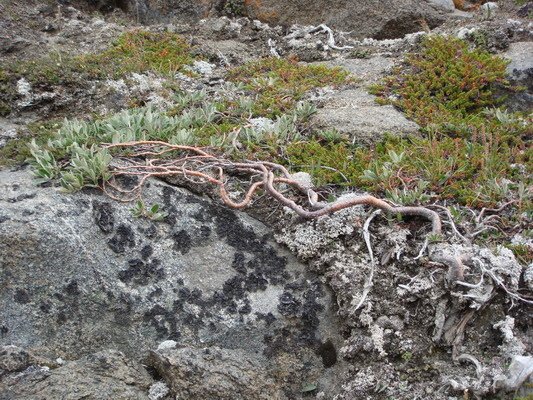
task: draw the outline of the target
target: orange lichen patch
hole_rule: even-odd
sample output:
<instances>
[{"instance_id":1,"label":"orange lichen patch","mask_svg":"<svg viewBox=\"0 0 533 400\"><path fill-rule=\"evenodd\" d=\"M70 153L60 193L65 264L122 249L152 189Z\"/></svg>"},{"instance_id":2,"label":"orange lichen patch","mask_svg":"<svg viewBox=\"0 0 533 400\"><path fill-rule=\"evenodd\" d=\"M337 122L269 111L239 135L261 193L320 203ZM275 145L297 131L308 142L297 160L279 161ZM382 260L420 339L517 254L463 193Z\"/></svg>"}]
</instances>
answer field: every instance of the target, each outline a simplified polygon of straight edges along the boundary
<instances>
[{"instance_id":1,"label":"orange lichen patch","mask_svg":"<svg viewBox=\"0 0 533 400\"><path fill-rule=\"evenodd\" d=\"M245 0L244 3L248 15L251 15L256 18L264 22L269 23L274 23L278 22L280 17L279 13L263 5L260 0Z\"/></svg>"},{"instance_id":2,"label":"orange lichen patch","mask_svg":"<svg viewBox=\"0 0 533 400\"><path fill-rule=\"evenodd\" d=\"M479 9L480 6L487 2L487 0L482 0L475 3L471 5L467 5L465 1L466 0L453 0L453 2L456 8L463 11L471 11Z\"/></svg>"}]
</instances>

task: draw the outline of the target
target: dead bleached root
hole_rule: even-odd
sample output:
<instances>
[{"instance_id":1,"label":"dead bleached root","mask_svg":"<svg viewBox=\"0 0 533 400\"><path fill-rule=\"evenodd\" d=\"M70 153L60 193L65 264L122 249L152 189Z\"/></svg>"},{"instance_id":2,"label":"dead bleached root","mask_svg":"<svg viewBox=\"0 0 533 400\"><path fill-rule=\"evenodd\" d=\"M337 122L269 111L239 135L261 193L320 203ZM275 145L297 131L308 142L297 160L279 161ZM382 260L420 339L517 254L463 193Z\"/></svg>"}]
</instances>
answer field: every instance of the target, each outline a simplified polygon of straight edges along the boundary
<instances>
[{"instance_id":1,"label":"dead bleached root","mask_svg":"<svg viewBox=\"0 0 533 400\"><path fill-rule=\"evenodd\" d=\"M355 47L347 45L343 46L338 46L336 43L335 36L333 30L324 24L321 24L317 26L312 26L304 27L293 32L285 37L285 39L290 39L307 35L308 34L318 34L323 33L327 34L327 46L331 49L340 51L353 49Z\"/></svg>"}]
</instances>

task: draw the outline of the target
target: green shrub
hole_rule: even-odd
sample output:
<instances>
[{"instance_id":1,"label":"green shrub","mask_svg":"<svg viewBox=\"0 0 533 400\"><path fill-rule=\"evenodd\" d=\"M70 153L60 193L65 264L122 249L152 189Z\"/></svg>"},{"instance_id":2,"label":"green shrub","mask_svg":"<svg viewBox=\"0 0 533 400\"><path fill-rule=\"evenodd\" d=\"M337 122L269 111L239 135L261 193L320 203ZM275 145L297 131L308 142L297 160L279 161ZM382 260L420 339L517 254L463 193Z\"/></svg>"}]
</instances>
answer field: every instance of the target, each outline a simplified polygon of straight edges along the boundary
<instances>
[{"instance_id":1,"label":"green shrub","mask_svg":"<svg viewBox=\"0 0 533 400\"><path fill-rule=\"evenodd\" d=\"M168 32L157 33L140 30L123 33L109 49L99 54L78 57L79 67L95 75L100 74L99 70L103 68L104 73L114 76L120 76L132 72L154 72L162 74L173 74L181 70L184 66L192 63L193 59L190 53L190 48L183 38L176 34Z\"/></svg>"},{"instance_id":2,"label":"green shrub","mask_svg":"<svg viewBox=\"0 0 533 400\"><path fill-rule=\"evenodd\" d=\"M382 83L371 88L378 97L380 103L393 103L423 127L424 137L399 140L386 140L376 148L376 156L366 178L373 176L372 189L388 192L393 195L405 189L415 190L414 185L421 181L427 182L426 192L441 199L452 199L468 206L493 206L501 201L520 198L520 187L528 187L532 182L531 175L533 171L531 147L526 144L533 132L530 116L512 113L496 107L503 99L496 95L498 88L510 86L505 78L507 61L481 50L470 50L465 42L452 37L432 36L423 41L419 53L412 54L405 59L404 64ZM403 161L395 168L390 168L390 161L382 158L383 149L404 154ZM532 205L528 199L520 202L526 209ZM388 177L383 174L390 169Z\"/></svg>"},{"instance_id":3,"label":"green shrub","mask_svg":"<svg viewBox=\"0 0 533 400\"><path fill-rule=\"evenodd\" d=\"M507 86L506 71L507 61L482 50L470 50L464 41L452 37L432 36L423 40L420 52L412 54L406 59L404 64L395 71L394 75L385 80L383 85L374 87L373 91L385 99L390 95L399 96L398 100L389 100L395 105L402 109L408 116L424 127L430 124L442 124L451 121L460 121L469 115L480 112L483 108L497 104L500 100L494 95L498 85Z\"/></svg>"}]
</instances>

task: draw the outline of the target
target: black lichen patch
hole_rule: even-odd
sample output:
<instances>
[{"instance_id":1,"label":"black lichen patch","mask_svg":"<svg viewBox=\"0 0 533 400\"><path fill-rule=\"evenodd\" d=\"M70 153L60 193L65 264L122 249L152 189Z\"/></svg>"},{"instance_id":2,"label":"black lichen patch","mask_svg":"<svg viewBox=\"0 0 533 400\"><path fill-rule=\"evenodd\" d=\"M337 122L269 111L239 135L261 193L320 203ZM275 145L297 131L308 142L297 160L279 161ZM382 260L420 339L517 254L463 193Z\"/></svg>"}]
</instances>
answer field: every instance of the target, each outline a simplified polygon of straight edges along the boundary
<instances>
[{"instance_id":1,"label":"black lichen patch","mask_svg":"<svg viewBox=\"0 0 533 400\"><path fill-rule=\"evenodd\" d=\"M8 331L9 333L9 328L7 326L3 325L1 326L0 327L0 337L2 337L2 338L7 335Z\"/></svg>"},{"instance_id":2,"label":"black lichen patch","mask_svg":"<svg viewBox=\"0 0 533 400\"><path fill-rule=\"evenodd\" d=\"M78 282L76 281L72 281L65 287L65 291L67 295L72 296L78 296L80 293L80 291L78 287Z\"/></svg>"},{"instance_id":3,"label":"black lichen patch","mask_svg":"<svg viewBox=\"0 0 533 400\"><path fill-rule=\"evenodd\" d=\"M238 273L226 281L220 290L216 291L208 301L217 307L222 308L230 314L239 314L244 315L253 312L249 303L249 293L266 290L269 285L278 285L285 284L292 276L286 271L287 259L279 254L277 250L268 243L269 237L258 237L252 227L246 226L234 211L212 205L208 207L202 206L202 210L195 219L204 221L212 220L215 225L214 233L216 233L218 240L224 240L235 249L234 257L231 266ZM173 236L176 243L175 249L184 253L183 248L188 252L189 246L196 246L204 240L208 240L213 235L209 226L203 225L198 230L186 235L182 230Z\"/></svg>"},{"instance_id":4,"label":"black lichen patch","mask_svg":"<svg viewBox=\"0 0 533 400\"><path fill-rule=\"evenodd\" d=\"M62 324L68 321L68 319L66 314L64 311L60 311L56 316L56 320L58 324Z\"/></svg>"},{"instance_id":5,"label":"black lichen patch","mask_svg":"<svg viewBox=\"0 0 533 400\"><path fill-rule=\"evenodd\" d=\"M292 293L288 292L284 292L279 298L279 302L277 308L281 315L288 317L292 317L297 316L300 311L301 303L294 297Z\"/></svg>"},{"instance_id":6,"label":"black lichen patch","mask_svg":"<svg viewBox=\"0 0 533 400\"><path fill-rule=\"evenodd\" d=\"M222 304L227 304L231 303L235 299L241 299L245 297L246 292L244 288L244 280L242 276L234 276L226 281L223 285L222 292L224 297L220 299Z\"/></svg>"},{"instance_id":7,"label":"black lichen patch","mask_svg":"<svg viewBox=\"0 0 533 400\"><path fill-rule=\"evenodd\" d=\"M147 323L149 323L153 326L160 338L172 340L179 340L181 334L177 327L180 325L176 315L173 311L168 311L160 305L156 305L144 313L143 320Z\"/></svg>"},{"instance_id":8,"label":"black lichen patch","mask_svg":"<svg viewBox=\"0 0 533 400\"><path fill-rule=\"evenodd\" d=\"M245 257L243 253L241 252L236 252L234 256L234 259L232 263L232 268L236 269L235 270L241 274L246 274L247 268L246 270L245 261Z\"/></svg>"},{"instance_id":9,"label":"black lichen patch","mask_svg":"<svg viewBox=\"0 0 533 400\"><path fill-rule=\"evenodd\" d=\"M142 227L138 227L138 232L142 235L149 239L154 239L157 237L158 231L156 226L152 223L147 227L146 228ZM165 220L166 221L168 220L168 216Z\"/></svg>"},{"instance_id":10,"label":"black lichen patch","mask_svg":"<svg viewBox=\"0 0 533 400\"><path fill-rule=\"evenodd\" d=\"M244 225L235 212L221 207L212 208L215 216L216 232L220 239L225 239L230 246L234 247L237 253L250 253L254 256L246 265L246 269L250 269L262 274L269 283L274 285L283 283L291 277L285 272L287 263L287 259L279 254L272 246L268 244L266 238L259 238L254 231L254 230ZM237 256L241 258L236 260L235 267L239 268L239 272L243 273L243 261L241 256Z\"/></svg>"},{"instance_id":11,"label":"black lichen patch","mask_svg":"<svg viewBox=\"0 0 533 400\"><path fill-rule=\"evenodd\" d=\"M279 299L278 310L282 315L290 319L292 322L291 326L273 329L271 333L265 335L264 340L265 345L264 354L268 357L274 356L282 352L294 352L303 347L317 349L322 343L317 337L317 333L320 322L318 314L324 310L324 306L316 300L324 296L321 284L318 279L310 283L303 280L289 283L285 286L285 290Z\"/></svg>"},{"instance_id":12,"label":"black lichen patch","mask_svg":"<svg viewBox=\"0 0 533 400\"><path fill-rule=\"evenodd\" d=\"M52 304L51 303L47 301L42 301L39 307L39 308L43 313L48 314L50 313L52 306Z\"/></svg>"},{"instance_id":13,"label":"black lichen patch","mask_svg":"<svg viewBox=\"0 0 533 400\"><path fill-rule=\"evenodd\" d=\"M327 341L320 344L317 349L315 353L322 358L323 365L325 368L329 368L336 364L337 360L337 352L335 347L331 340L327 340Z\"/></svg>"},{"instance_id":14,"label":"black lichen patch","mask_svg":"<svg viewBox=\"0 0 533 400\"><path fill-rule=\"evenodd\" d=\"M140 253L143 260L145 260L149 258L153 253L153 249L152 246L148 245L146 245L141 249Z\"/></svg>"},{"instance_id":15,"label":"black lichen patch","mask_svg":"<svg viewBox=\"0 0 533 400\"><path fill-rule=\"evenodd\" d=\"M164 269L160 267L161 262L157 259L155 259L150 262L145 262L140 259L133 259L128 261L128 269L119 272L118 277L123 283L131 283L136 285L145 286L149 284L153 281L159 281L165 277Z\"/></svg>"},{"instance_id":16,"label":"black lichen patch","mask_svg":"<svg viewBox=\"0 0 533 400\"><path fill-rule=\"evenodd\" d=\"M180 288L178 292L179 298L185 302L193 304L198 304L201 302L202 294L201 290L197 288L195 288L192 290L186 287L182 287L184 288Z\"/></svg>"},{"instance_id":17,"label":"black lichen patch","mask_svg":"<svg viewBox=\"0 0 533 400\"><path fill-rule=\"evenodd\" d=\"M152 291L148 296L148 299L153 300L153 299L161 297L162 294L163 296L163 290L159 287L158 287Z\"/></svg>"},{"instance_id":18,"label":"black lichen patch","mask_svg":"<svg viewBox=\"0 0 533 400\"><path fill-rule=\"evenodd\" d=\"M250 314L252 310L251 306L248 299L245 299L245 303L238 311L239 314L243 315Z\"/></svg>"},{"instance_id":19,"label":"black lichen patch","mask_svg":"<svg viewBox=\"0 0 533 400\"><path fill-rule=\"evenodd\" d=\"M258 312L255 313L258 320L262 320L267 324L265 325L270 326L273 322L277 321L276 320L275 316L271 313L270 312L266 314Z\"/></svg>"},{"instance_id":20,"label":"black lichen patch","mask_svg":"<svg viewBox=\"0 0 533 400\"><path fill-rule=\"evenodd\" d=\"M135 246L135 234L131 228L121 223L118 227L114 236L108 241L108 245L112 251L118 254L124 253L127 248L131 248Z\"/></svg>"},{"instance_id":21,"label":"black lichen patch","mask_svg":"<svg viewBox=\"0 0 533 400\"><path fill-rule=\"evenodd\" d=\"M167 209L173 206L174 206L173 201L173 197L175 193L174 189L168 186L164 186L162 191L163 203L165 207Z\"/></svg>"},{"instance_id":22,"label":"black lichen patch","mask_svg":"<svg viewBox=\"0 0 533 400\"><path fill-rule=\"evenodd\" d=\"M14 203L26 200L35 198L37 194L38 193L24 193L26 194L22 194L16 197L7 199L7 202L12 203Z\"/></svg>"},{"instance_id":23,"label":"black lichen patch","mask_svg":"<svg viewBox=\"0 0 533 400\"><path fill-rule=\"evenodd\" d=\"M250 228L244 226L234 211L219 207L214 207L213 209L216 225L216 232L220 238L225 238L229 245L241 251L256 252L265 244L258 239L254 231Z\"/></svg>"},{"instance_id":24,"label":"black lichen patch","mask_svg":"<svg viewBox=\"0 0 533 400\"><path fill-rule=\"evenodd\" d=\"M135 188L138 184L140 179L136 176L126 175L117 175L115 178L119 186L126 190L130 190Z\"/></svg>"},{"instance_id":25,"label":"black lichen patch","mask_svg":"<svg viewBox=\"0 0 533 400\"><path fill-rule=\"evenodd\" d=\"M193 215L192 213L192 218L193 218L199 222L205 223L207 222L211 222L212 220L212 216L207 213L205 209L206 208L200 207Z\"/></svg>"},{"instance_id":26,"label":"black lichen patch","mask_svg":"<svg viewBox=\"0 0 533 400\"><path fill-rule=\"evenodd\" d=\"M180 230L179 232L175 233L172 236L173 241L174 239L174 244L173 248L175 251L179 251L182 255L187 254L190 250L192 246L192 240L190 235L184 230Z\"/></svg>"},{"instance_id":27,"label":"black lichen patch","mask_svg":"<svg viewBox=\"0 0 533 400\"><path fill-rule=\"evenodd\" d=\"M14 295L14 301L19 304L26 304L30 302L30 296L28 292L26 290L22 289L17 289Z\"/></svg>"},{"instance_id":28,"label":"black lichen patch","mask_svg":"<svg viewBox=\"0 0 533 400\"><path fill-rule=\"evenodd\" d=\"M11 219L7 216L0 216L0 223L6 222L7 221Z\"/></svg>"},{"instance_id":29,"label":"black lichen patch","mask_svg":"<svg viewBox=\"0 0 533 400\"><path fill-rule=\"evenodd\" d=\"M178 294L178 298L173 303L172 311L178 319L180 324L186 326L191 330L197 333L202 328L206 327L206 321L213 317L213 313L209 310L213 310L217 305L210 301L202 299L202 292L197 288L191 289L184 287L179 289ZM187 310L186 304L197 305L198 312L193 314Z\"/></svg>"},{"instance_id":30,"label":"black lichen patch","mask_svg":"<svg viewBox=\"0 0 533 400\"><path fill-rule=\"evenodd\" d=\"M210 227L206 225L202 225L200 228L200 232L199 235L201 239L209 239L209 238L211 234L211 229Z\"/></svg>"},{"instance_id":31,"label":"black lichen patch","mask_svg":"<svg viewBox=\"0 0 533 400\"><path fill-rule=\"evenodd\" d=\"M93 215L95 222L101 231L107 234L112 232L114 228L114 223L115 223L112 205L107 202L93 201L92 205L93 211Z\"/></svg>"},{"instance_id":32,"label":"black lichen patch","mask_svg":"<svg viewBox=\"0 0 533 400\"><path fill-rule=\"evenodd\" d=\"M244 288L249 292L254 292L262 290L266 290L268 283L267 279L263 275L262 273L258 272L252 272L246 276L245 281Z\"/></svg>"}]
</instances>

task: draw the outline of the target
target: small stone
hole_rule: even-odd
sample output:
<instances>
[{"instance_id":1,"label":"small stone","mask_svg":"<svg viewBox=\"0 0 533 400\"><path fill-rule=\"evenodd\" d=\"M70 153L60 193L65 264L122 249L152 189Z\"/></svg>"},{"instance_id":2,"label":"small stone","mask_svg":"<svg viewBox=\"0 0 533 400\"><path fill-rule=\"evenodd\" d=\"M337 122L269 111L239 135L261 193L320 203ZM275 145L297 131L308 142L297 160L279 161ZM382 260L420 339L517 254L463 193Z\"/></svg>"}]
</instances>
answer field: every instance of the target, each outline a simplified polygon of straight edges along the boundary
<instances>
[{"instance_id":1,"label":"small stone","mask_svg":"<svg viewBox=\"0 0 533 400\"><path fill-rule=\"evenodd\" d=\"M499 7L498 7L497 3L493 2L489 2L482 5L481 8L483 11L485 16L487 17L494 16L494 15L496 11Z\"/></svg>"},{"instance_id":2,"label":"small stone","mask_svg":"<svg viewBox=\"0 0 533 400\"><path fill-rule=\"evenodd\" d=\"M453 0L428 0L429 3L434 7L440 10L446 11L448 12L452 12L455 10L455 6Z\"/></svg>"},{"instance_id":3,"label":"small stone","mask_svg":"<svg viewBox=\"0 0 533 400\"><path fill-rule=\"evenodd\" d=\"M463 40L467 39L467 38L478 30L479 29L475 27L471 28L463 27L458 31L456 35L459 39Z\"/></svg>"},{"instance_id":4,"label":"small stone","mask_svg":"<svg viewBox=\"0 0 533 400\"><path fill-rule=\"evenodd\" d=\"M157 349L158 351L172 349L176 348L177 344L177 342L172 340L167 340L160 343Z\"/></svg>"},{"instance_id":5,"label":"small stone","mask_svg":"<svg viewBox=\"0 0 533 400\"><path fill-rule=\"evenodd\" d=\"M167 385L163 382L156 382L156 383L152 385L149 389L149 394L148 396L149 400L159 400L164 398L170 391L170 390Z\"/></svg>"},{"instance_id":6,"label":"small stone","mask_svg":"<svg viewBox=\"0 0 533 400\"><path fill-rule=\"evenodd\" d=\"M300 184L303 187L307 189L312 189L314 186L312 178L310 174L305 172L298 172L291 175L290 178L294 180Z\"/></svg>"},{"instance_id":7,"label":"small stone","mask_svg":"<svg viewBox=\"0 0 533 400\"><path fill-rule=\"evenodd\" d=\"M213 71L216 66L215 65L205 61L194 61L193 65L192 66L188 66L185 68L202 75L210 75L214 72Z\"/></svg>"}]
</instances>

